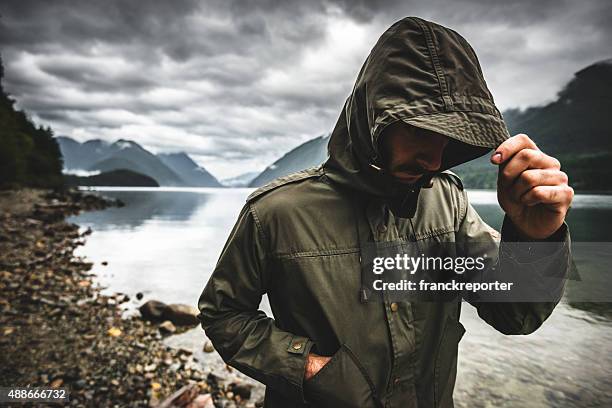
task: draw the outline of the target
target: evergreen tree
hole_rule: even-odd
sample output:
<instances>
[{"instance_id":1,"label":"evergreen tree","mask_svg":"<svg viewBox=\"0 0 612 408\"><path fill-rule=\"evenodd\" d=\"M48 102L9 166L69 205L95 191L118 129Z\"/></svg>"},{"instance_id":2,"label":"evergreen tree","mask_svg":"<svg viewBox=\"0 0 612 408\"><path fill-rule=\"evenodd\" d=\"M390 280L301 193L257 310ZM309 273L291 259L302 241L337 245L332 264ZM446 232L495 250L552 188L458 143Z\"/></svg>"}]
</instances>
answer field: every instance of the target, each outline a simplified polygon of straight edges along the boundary
<instances>
[{"instance_id":1,"label":"evergreen tree","mask_svg":"<svg viewBox=\"0 0 612 408\"><path fill-rule=\"evenodd\" d=\"M58 187L62 185L62 159L60 150L52 131L49 127L44 128L35 126L25 113L15 108L15 101L10 98L3 88L2 81L4 74L4 67L0 56L0 188L6 188L23 186L40 187Z\"/></svg>"}]
</instances>

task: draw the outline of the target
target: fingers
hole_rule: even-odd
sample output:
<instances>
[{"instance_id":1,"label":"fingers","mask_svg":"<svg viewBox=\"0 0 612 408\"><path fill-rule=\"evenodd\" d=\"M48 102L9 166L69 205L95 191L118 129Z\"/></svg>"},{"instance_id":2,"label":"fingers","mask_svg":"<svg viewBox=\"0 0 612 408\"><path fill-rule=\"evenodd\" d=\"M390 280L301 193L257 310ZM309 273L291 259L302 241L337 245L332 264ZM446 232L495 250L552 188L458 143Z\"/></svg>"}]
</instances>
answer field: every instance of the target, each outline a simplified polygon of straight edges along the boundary
<instances>
[{"instance_id":1,"label":"fingers","mask_svg":"<svg viewBox=\"0 0 612 408\"><path fill-rule=\"evenodd\" d=\"M555 186L536 186L523 195L520 200L524 204L528 206L533 206L539 204L548 204L553 205L552 208L558 207L560 211L564 211L573 199L574 193L573 189L567 185L559 185Z\"/></svg>"},{"instance_id":2,"label":"fingers","mask_svg":"<svg viewBox=\"0 0 612 408\"><path fill-rule=\"evenodd\" d=\"M513 190L513 197L516 201L520 201L521 196L536 186L547 186L568 185L568 178L567 174L559 170L553 169L530 169L522 172L516 180Z\"/></svg>"},{"instance_id":3,"label":"fingers","mask_svg":"<svg viewBox=\"0 0 612 408\"><path fill-rule=\"evenodd\" d=\"M518 134L508 139L498 146L491 158L491 162L494 164L501 164L507 161L518 152L524 149L528 149L539 150L536 144L526 134Z\"/></svg>"},{"instance_id":4,"label":"fingers","mask_svg":"<svg viewBox=\"0 0 612 408\"><path fill-rule=\"evenodd\" d=\"M525 148L517 153L508 161L499 168L499 182L503 185L507 185L511 184L525 171L529 169L541 169L560 170L560 162L555 158L547 155L539 150Z\"/></svg>"}]
</instances>

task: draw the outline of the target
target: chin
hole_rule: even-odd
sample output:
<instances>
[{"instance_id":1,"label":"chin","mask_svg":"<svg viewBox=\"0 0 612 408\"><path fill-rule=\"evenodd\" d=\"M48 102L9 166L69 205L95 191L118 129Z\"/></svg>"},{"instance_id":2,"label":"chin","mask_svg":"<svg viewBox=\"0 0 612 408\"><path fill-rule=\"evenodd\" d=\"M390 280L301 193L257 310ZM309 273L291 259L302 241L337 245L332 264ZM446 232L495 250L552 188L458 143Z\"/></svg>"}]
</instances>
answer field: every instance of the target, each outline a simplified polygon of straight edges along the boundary
<instances>
[{"instance_id":1,"label":"chin","mask_svg":"<svg viewBox=\"0 0 612 408\"><path fill-rule=\"evenodd\" d=\"M394 177L394 180L399 183L407 185L413 185L417 183L422 177L423 176L419 176L419 177L410 178L406 178Z\"/></svg>"}]
</instances>

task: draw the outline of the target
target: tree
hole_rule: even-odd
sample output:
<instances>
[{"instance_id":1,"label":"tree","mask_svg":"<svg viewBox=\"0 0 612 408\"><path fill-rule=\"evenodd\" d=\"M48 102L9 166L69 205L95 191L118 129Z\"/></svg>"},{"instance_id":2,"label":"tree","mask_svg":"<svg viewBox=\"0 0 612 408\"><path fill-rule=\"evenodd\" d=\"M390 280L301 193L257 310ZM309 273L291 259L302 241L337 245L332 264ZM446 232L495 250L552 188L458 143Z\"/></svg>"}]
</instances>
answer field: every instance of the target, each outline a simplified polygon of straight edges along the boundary
<instances>
[{"instance_id":1,"label":"tree","mask_svg":"<svg viewBox=\"0 0 612 408\"><path fill-rule=\"evenodd\" d=\"M0 57L0 188L6 188L23 186L42 187L58 187L62 185L62 159L59 147L50 128L37 127L24 112L15 109L15 103L4 90L2 83L4 76L4 68L1 56Z\"/></svg>"}]
</instances>

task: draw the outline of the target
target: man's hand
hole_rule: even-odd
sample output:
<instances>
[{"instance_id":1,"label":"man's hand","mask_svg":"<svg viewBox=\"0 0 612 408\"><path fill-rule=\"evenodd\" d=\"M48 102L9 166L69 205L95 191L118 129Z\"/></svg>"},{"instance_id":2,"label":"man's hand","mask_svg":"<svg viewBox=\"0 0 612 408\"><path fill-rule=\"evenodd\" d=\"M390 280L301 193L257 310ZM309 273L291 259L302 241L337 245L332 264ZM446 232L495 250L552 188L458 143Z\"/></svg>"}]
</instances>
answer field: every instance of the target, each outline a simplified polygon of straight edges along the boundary
<instances>
[{"instance_id":1,"label":"man's hand","mask_svg":"<svg viewBox=\"0 0 612 408\"><path fill-rule=\"evenodd\" d=\"M331 358L332 357L322 356L313 353L309 353L307 357L305 376L305 380L309 379L313 376L328 363Z\"/></svg>"},{"instance_id":2,"label":"man's hand","mask_svg":"<svg viewBox=\"0 0 612 408\"><path fill-rule=\"evenodd\" d=\"M497 197L500 205L522 235L529 239L544 239L553 234L562 224L574 195L574 191L568 184L568 176L560 170L560 162L556 159L543 153L529 137L523 134L519 134L500 144L490 159L492 163L499 165Z\"/></svg>"}]
</instances>

